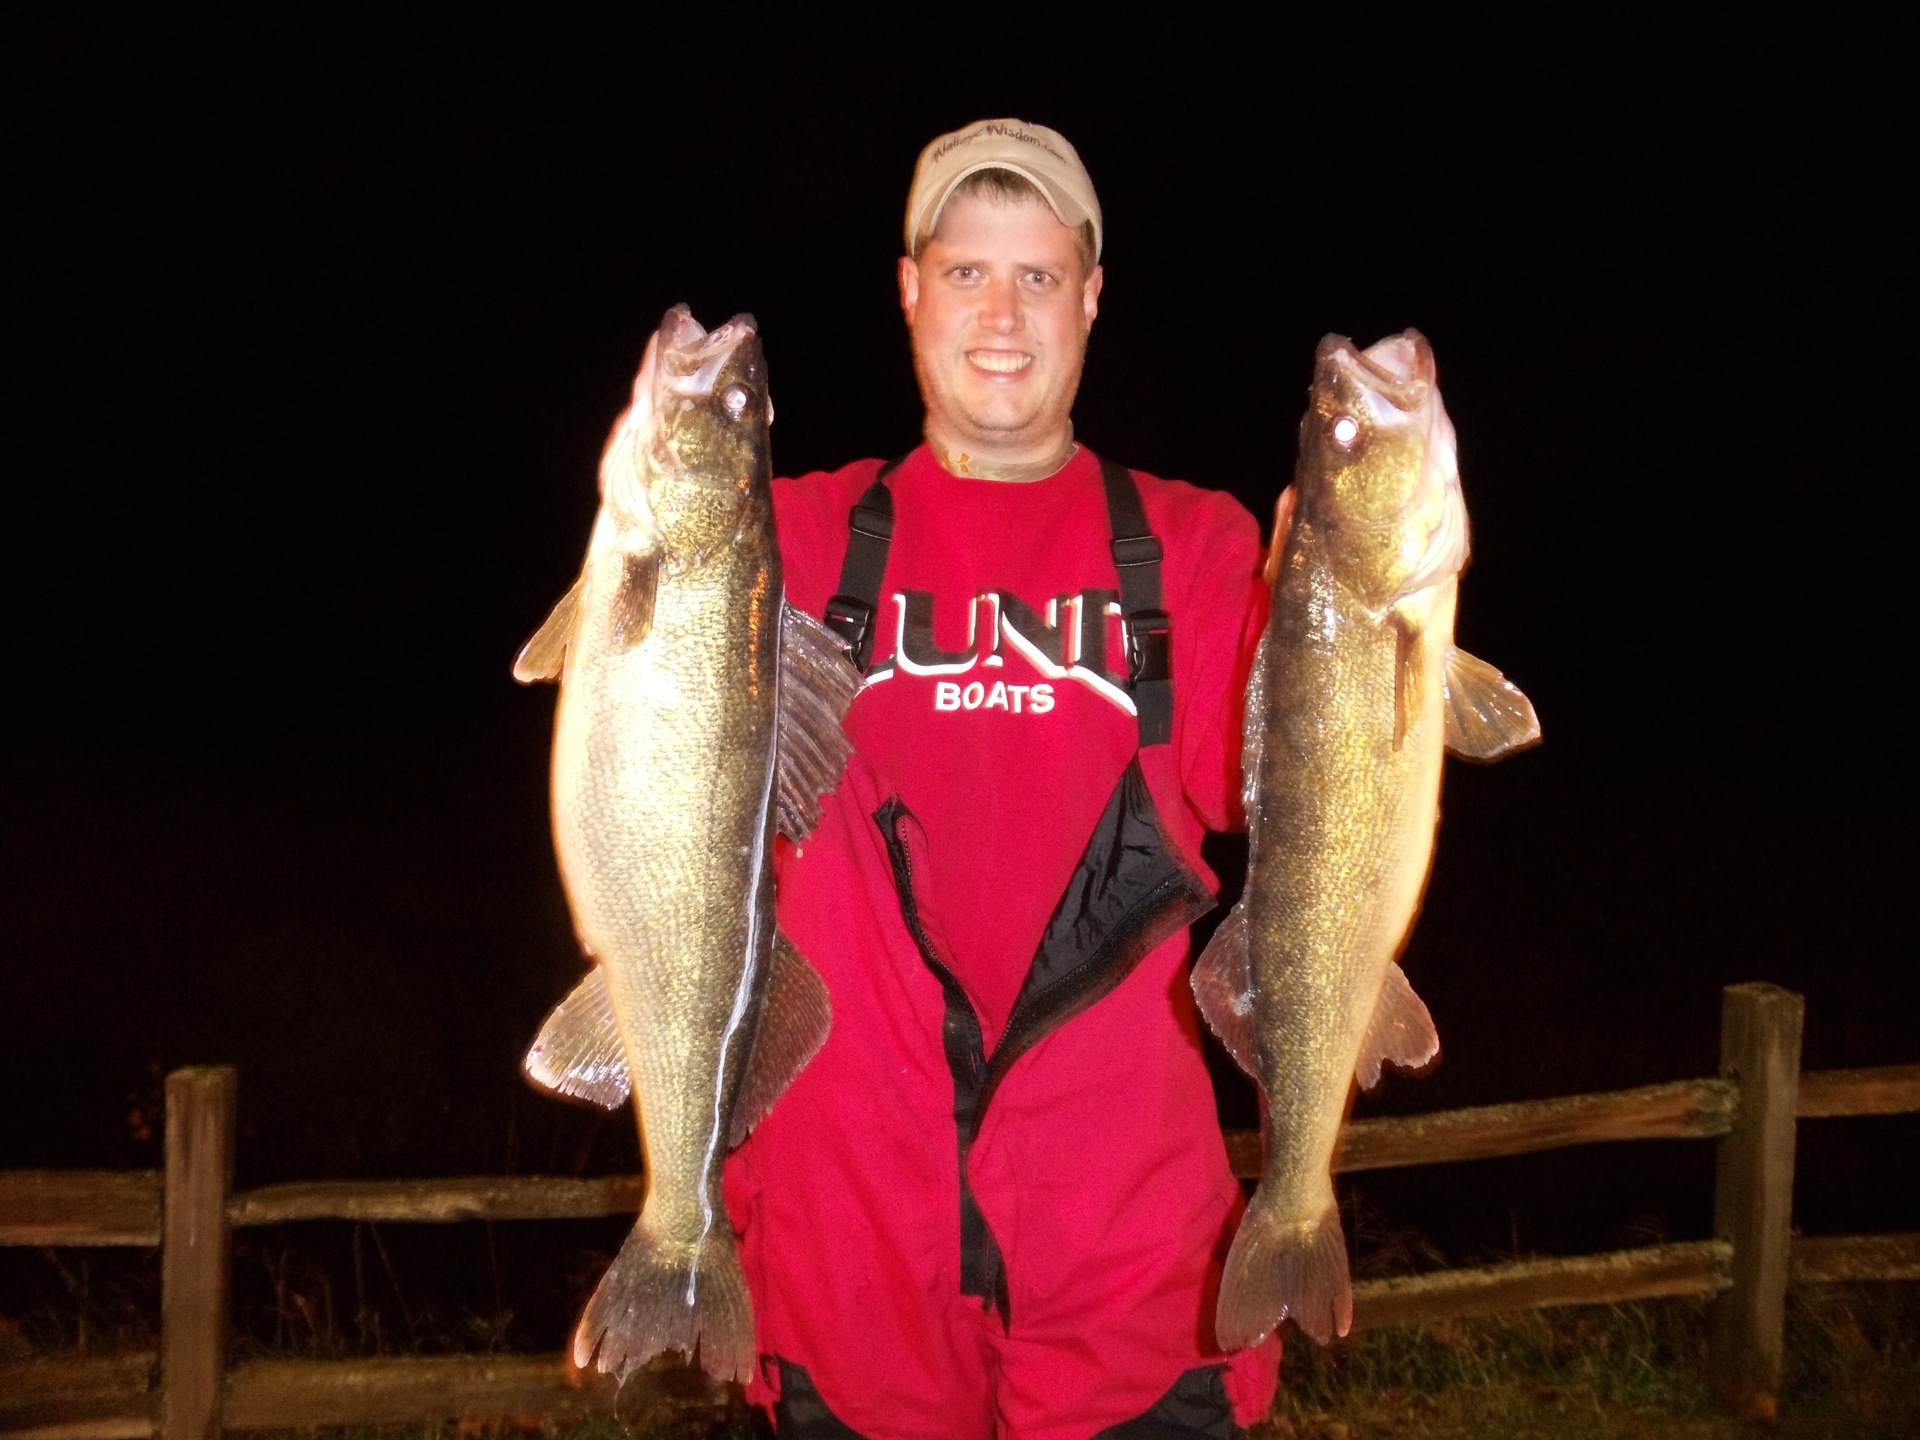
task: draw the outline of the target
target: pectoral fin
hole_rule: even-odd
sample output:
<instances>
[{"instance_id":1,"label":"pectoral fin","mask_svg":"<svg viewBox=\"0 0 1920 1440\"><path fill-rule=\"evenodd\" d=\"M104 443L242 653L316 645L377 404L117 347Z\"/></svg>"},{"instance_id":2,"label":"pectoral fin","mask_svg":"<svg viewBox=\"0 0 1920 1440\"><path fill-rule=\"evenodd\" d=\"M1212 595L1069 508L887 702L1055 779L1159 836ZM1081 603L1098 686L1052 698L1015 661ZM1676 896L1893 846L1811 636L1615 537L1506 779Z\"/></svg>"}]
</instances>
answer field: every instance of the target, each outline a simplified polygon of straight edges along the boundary
<instances>
[{"instance_id":1,"label":"pectoral fin","mask_svg":"<svg viewBox=\"0 0 1920 1440\"><path fill-rule=\"evenodd\" d=\"M661 557L656 549L625 554L619 589L613 606L613 632L616 645L621 649L629 649L645 640L651 629Z\"/></svg>"},{"instance_id":2,"label":"pectoral fin","mask_svg":"<svg viewBox=\"0 0 1920 1440\"><path fill-rule=\"evenodd\" d=\"M1296 498L1294 487L1290 485L1281 492L1276 503L1274 526L1270 546L1263 570L1263 578L1271 588L1277 581L1291 527Z\"/></svg>"},{"instance_id":3,"label":"pectoral fin","mask_svg":"<svg viewBox=\"0 0 1920 1440\"><path fill-rule=\"evenodd\" d=\"M1389 962L1379 998L1365 1034L1355 1068L1355 1077L1362 1088L1371 1088L1378 1082L1383 1062L1414 1070L1429 1063L1439 1052L1439 1038L1425 1004L1417 996L1399 965Z\"/></svg>"},{"instance_id":4,"label":"pectoral fin","mask_svg":"<svg viewBox=\"0 0 1920 1440\"><path fill-rule=\"evenodd\" d=\"M596 965L550 1015L523 1062L523 1070L534 1083L552 1091L613 1109L627 1102L631 1087L630 1072L603 971Z\"/></svg>"},{"instance_id":5,"label":"pectoral fin","mask_svg":"<svg viewBox=\"0 0 1920 1440\"><path fill-rule=\"evenodd\" d=\"M565 655L578 624L579 604L585 581L583 573L556 604L546 620L520 650L513 665L514 679L523 684L559 679L563 671Z\"/></svg>"},{"instance_id":6,"label":"pectoral fin","mask_svg":"<svg viewBox=\"0 0 1920 1440\"><path fill-rule=\"evenodd\" d=\"M762 1119L824 1043L831 1028L832 1007L824 981L782 932L776 934L759 1024L742 1087L734 1108L729 1144L737 1146Z\"/></svg>"},{"instance_id":7,"label":"pectoral fin","mask_svg":"<svg viewBox=\"0 0 1920 1440\"><path fill-rule=\"evenodd\" d=\"M808 614L784 603L781 608L780 664L778 696L777 827L796 842L805 839L817 823L820 797L835 788L852 748L843 728L843 718L860 684L859 672L848 662L839 638Z\"/></svg>"},{"instance_id":8,"label":"pectoral fin","mask_svg":"<svg viewBox=\"0 0 1920 1440\"><path fill-rule=\"evenodd\" d=\"M1191 983L1201 1014L1229 1054L1257 1083L1261 1083L1253 1018L1253 990L1250 966L1249 933L1243 904L1236 904L1216 931L1195 967Z\"/></svg>"},{"instance_id":9,"label":"pectoral fin","mask_svg":"<svg viewBox=\"0 0 1920 1440\"><path fill-rule=\"evenodd\" d=\"M1445 742L1448 749L1467 759L1489 761L1538 742L1542 734L1532 703L1494 667L1455 646L1449 648L1445 668Z\"/></svg>"},{"instance_id":10,"label":"pectoral fin","mask_svg":"<svg viewBox=\"0 0 1920 1440\"><path fill-rule=\"evenodd\" d=\"M1409 623L1395 614L1389 620L1396 638L1393 750L1400 751L1420 701L1420 688L1423 681L1423 649L1418 631Z\"/></svg>"}]
</instances>

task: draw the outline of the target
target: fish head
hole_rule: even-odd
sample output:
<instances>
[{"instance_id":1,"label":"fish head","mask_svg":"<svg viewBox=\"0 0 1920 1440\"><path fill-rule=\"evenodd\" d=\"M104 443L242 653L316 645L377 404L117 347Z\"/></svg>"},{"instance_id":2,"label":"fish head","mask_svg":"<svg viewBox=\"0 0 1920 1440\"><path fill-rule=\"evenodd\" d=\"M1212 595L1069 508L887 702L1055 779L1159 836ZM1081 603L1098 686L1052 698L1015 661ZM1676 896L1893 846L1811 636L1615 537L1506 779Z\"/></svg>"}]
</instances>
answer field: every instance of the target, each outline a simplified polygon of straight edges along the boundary
<instances>
[{"instance_id":1,"label":"fish head","mask_svg":"<svg viewBox=\"0 0 1920 1440\"><path fill-rule=\"evenodd\" d=\"M1441 400L1432 349L1420 332L1409 330L1362 349L1345 337L1329 334L1319 345L1309 408L1302 423L1297 488L1301 519L1325 535L1339 579L1379 611L1458 572L1468 556L1468 539L1453 427Z\"/></svg>"},{"instance_id":2,"label":"fish head","mask_svg":"<svg viewBox=\"0 0 1920 1440\"><path fill-rule=\"evenodd\" d=\"M650 548L659 547L670 556L692 558L709 552L733 536L749 503L765 503L771 481L769 431L772 415L763 351L753 316L742 314L708 332L694 319L685 305L670 308L651 339L634 386L633 402L617 426L601 466L603 504L620 526L640 532Z\"/></svg>"}]
</instances>

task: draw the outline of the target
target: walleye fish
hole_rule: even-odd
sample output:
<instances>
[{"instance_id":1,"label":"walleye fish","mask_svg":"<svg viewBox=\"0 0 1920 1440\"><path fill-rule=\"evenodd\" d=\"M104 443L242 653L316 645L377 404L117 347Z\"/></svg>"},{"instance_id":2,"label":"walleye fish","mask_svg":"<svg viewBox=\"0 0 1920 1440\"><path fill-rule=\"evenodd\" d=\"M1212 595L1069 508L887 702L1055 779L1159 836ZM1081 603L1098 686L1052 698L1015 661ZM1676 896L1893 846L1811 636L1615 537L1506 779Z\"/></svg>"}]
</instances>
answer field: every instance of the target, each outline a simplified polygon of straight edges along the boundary
<instances>
[{"instance_id":1,"label":"walleye fish","mask_svg":"<svg viewBox=\"0 0 1920 1440\"><path fill-rule=\"evenodd\" d=\"M1439 1041L1428 1013L1396 962L1424 889L1436 830L1443 749L1488 761L1540 737L1531 703L1497 671L1452 645L1457 579L1470 549L1452 426L1442 404L1429 343L1411 329L1362 351L1338 335L1320 342L1294 483L1281 497L1267 570L1273 604L1248 688L1243 757L1250 844L1246 890L1196 965L1193 988L1211 1028L1261 1087L1268 1107L1263 1173L1227 1257L1216 1315L1217 1340L1228 1350L1256 1343L1289 1316L1321 1344L1350 1329L1353 1299L1330 1167L1353 1081L1371 1088L1385 1063L1418 1068L1436 1057Z\"/></svg>"},{"instance_id":2,"label":"walleye fish","mask_svg":"<svg viewBox=\"0 0 1920 1440\"><path fill-rule=\"evenodd\" d=\"M589 1302L572 1339L573 1362L625 1377L655 1355L678 1350L719 1379L745 1379L755 1357L753 1312L721 1193L722 1161L824 1042L832 1015L823 982L775 926L771 850L776 829L803 839L850 751L840 722L859 680L830 631L784 602L772 511L768 437L771 409L756 322L743 314L709 333L677 306L656 332L600 465L601 503L581 576L515 661L518 680L560 679L552 765L552 818L556 850L577 933L594 967L547 1021L523 1066L537 1084L612 1108L634 1097L640 1121L648 1189L638 1222Z\"/></svg>"}]
</instances>

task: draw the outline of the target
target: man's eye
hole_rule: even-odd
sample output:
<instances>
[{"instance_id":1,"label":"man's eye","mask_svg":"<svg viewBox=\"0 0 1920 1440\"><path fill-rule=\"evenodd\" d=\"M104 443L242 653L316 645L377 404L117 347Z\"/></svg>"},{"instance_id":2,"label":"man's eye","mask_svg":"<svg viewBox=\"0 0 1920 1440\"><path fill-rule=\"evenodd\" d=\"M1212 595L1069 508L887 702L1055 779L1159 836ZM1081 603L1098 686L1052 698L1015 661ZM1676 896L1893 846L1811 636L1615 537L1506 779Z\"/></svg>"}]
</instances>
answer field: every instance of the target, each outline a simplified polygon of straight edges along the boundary
<instances>
[{"instance_id":1,"label":"man's eye","mask_svg":"<svg viewBox=\"0 0 1920 1440\"><path fill-rule=\"evenodd\" d=\"M1053 283L1055 277L1049 272L1037 270L1028 273L1028 283L1036 288L1045 288Z\"/></svg>"},{"instance_id":2,"label":"man's eye","mask_svg":"<svg viewBox=\"0 0 1920 1440\"><path fill-rule=\"evenodd\" d=\"M952 273L956 280L965 281L970 281L978 277L979 272L976 267L965 265L955 267Z\"/></svg>"}]
</instances>

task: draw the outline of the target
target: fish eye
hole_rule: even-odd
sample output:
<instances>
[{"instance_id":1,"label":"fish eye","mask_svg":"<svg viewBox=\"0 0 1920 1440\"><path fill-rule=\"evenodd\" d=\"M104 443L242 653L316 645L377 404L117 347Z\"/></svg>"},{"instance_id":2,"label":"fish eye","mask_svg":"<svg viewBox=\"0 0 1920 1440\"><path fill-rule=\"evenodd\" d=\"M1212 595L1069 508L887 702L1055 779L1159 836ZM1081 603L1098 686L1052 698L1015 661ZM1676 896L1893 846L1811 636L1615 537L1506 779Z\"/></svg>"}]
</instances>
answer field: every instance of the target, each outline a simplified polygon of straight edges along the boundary
<instances>
[{"instance_id":1,"label":"fish eye","mask_svg":"<svg viewBox=\"0 0 1920 1440\"><path fill-rule=\"evenodd\" d=\"M1344 449L1351 448L1359 436L1360 426L1357 420L1349 415L1341 415L1334 422L1331 428L1331 434L1335 444Z\"/></svg>"},{"instance_id":2,"label":"fish eye","mask_svg":"<svg viewBox=\"0 0 1920 1440\"><path fill-rule=\"evenodd\" d=\"M736 385L728 388L723 394L722 402L729 414L737 418L745 412L750 398L743 387Z\"/></svg>"}]
</instances>

